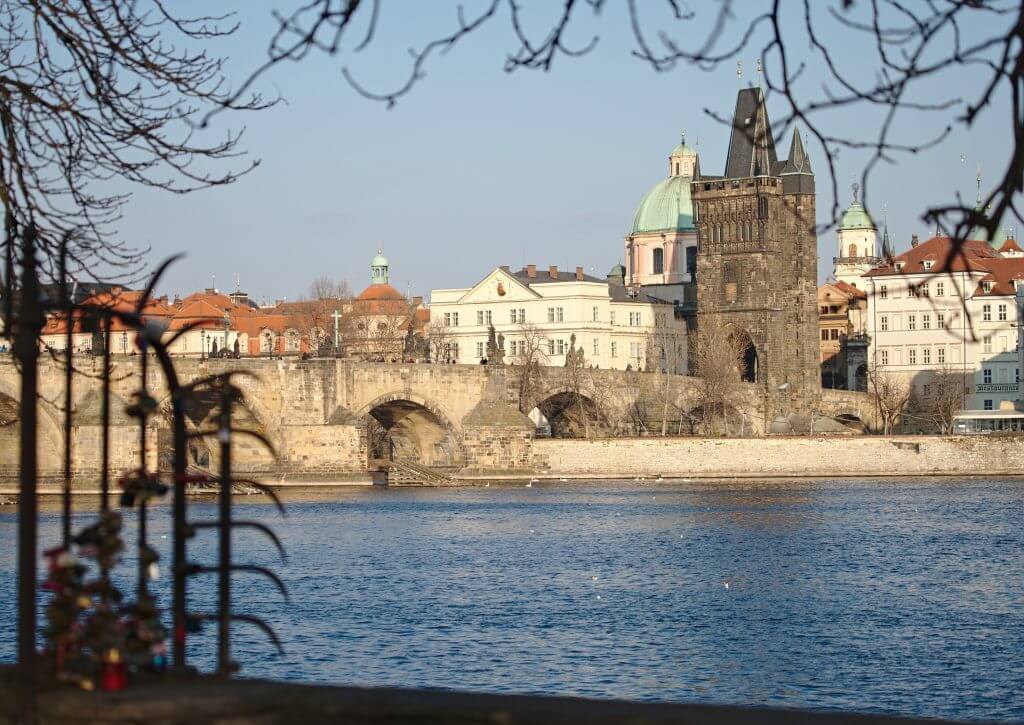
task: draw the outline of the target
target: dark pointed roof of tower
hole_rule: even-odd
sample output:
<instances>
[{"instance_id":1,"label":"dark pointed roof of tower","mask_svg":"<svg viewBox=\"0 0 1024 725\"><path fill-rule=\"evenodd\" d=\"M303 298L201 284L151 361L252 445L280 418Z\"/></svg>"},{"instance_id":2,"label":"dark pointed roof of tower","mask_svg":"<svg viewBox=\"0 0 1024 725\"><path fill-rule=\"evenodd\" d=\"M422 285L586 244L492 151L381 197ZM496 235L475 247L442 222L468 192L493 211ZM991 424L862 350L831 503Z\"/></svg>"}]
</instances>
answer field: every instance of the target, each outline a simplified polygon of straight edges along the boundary
<instances>
[{"instance_id":1,"label":"dark pointed roof of tower","mask_svg":"<svg viewBox=\"0 0 1024 725\"><path fill-rule=\"evenodd\" d=\"M733 120L725 172L725 178L739 178L776 173L778 164L773 137L761 88L753 87L739 90Z\"/></svg>"},{"instance_id":2,"label":"dark pointed roof of tower","mask_svg":"<svg viewBox=\"0 0 1024 725\"><path fill-rule=\"evenodd\" d=\"M888 263L894 256L894 251L891 243L887 225L887 220L884 225L883 234L881 244L880 257Z\"/></svg>"},{"instance_id":3,"label":"dark pointed roof of tower","mask_svg":"<svg viewBox=\"0 0 1024 725\"><path fill-rule=\"evenodd\" d=\"M811 167L810 160L806 153L801 137L797 129L794 129L789 155L781 172L782 174L791 173L813 173Z\"/></svg>"}]
</instances>

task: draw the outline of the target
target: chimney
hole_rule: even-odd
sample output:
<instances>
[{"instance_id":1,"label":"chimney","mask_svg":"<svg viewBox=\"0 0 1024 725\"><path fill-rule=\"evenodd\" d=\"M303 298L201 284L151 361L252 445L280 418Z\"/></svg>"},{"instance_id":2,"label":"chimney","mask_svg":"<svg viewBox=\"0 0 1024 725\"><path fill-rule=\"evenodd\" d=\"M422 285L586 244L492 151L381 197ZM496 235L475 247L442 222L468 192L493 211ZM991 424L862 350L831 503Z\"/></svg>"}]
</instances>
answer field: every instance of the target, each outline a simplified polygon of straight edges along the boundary
<instances>
[{"instance_id":1,"label":"chimney","mask_svg":"<svg viewBox=\"0 0 1024 725\"><path fill-rule=\"evenodd\" d=\"M549 274L552 279L558 279L558 269L556 265L551 265L549 268Z\"/></svg>"},{"instance_id":2,"label":"chimney","mask_svg":"<svg viewBox=\"0 0 1024 725\"><path fill-rule=\"evenodd\" d=\"M536 278L536 265L530 264L526 266L527 278Z\"/></svg>"},{"instance_id":3,"label":"chimney","mask_svg":"<svg viewBox=\"0 0 1024 725\"><path fill-rule=\"evenodd\" d=\"M917 234L913 234L912 237L911 242L911 246L912 248L916 248L919 244L919 239Z\"/></svg>"},{"instance_id":4,"label":"chimney","mask_svg":"<svg viewBox=\"0 0 1024 725\"><path fill-rule=\"evenodd\" d=\"M582 281L584 276L584 270L582 266L577 266L575 272L577 281Z\"/></svg>"}]
</instances>

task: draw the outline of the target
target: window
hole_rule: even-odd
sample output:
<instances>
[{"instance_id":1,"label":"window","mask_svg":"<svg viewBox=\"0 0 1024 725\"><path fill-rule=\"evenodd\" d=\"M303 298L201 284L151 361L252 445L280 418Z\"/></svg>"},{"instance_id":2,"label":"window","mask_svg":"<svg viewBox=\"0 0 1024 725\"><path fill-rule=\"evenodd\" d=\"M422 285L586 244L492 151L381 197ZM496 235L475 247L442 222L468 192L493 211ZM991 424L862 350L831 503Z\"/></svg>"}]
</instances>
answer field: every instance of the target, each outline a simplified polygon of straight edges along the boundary
<instances>
[{"instance_id":1,"label":"window","mask_svg":"<svg viewBox=\"0 0 1024 725\"><path fill-rule=\"evenodd\" d=\"M912 284L908 284L908 297L918 297L918 289L916 285Z\"/></svg>"},{"instance_id":2,"label":"window","mask_svg":"<svg viewBox=\"0 0 1024 725\"><path fill-rule=\"evenodd\" d=\"M999 367L997 373L998 371L998 383L1004 384L1008 382L1008 369L1004 367Z\"/></svg>"},{"instance_id":3,"label":"window","mask_svg":"<svg viewBox=\"0 0 1024 725\"><path fill-rule=\"evenodd\" d=\"M458 312L446 312L444 314L445 326L449 326L451 327L458 326Z\"/></svg>"},{"instance_id":4,"label":"window","mask_svg":"<svg viewBox=\"0 0 1024 725\"><path fill-rule=\"evenodd\" d=\"M933 260L924 260L923 262L923 266L924 270L928 271L932 269L934 263Z\"/></svg>"},{"instance_id":5,"label":"window","mask_svg":"<svg viewBox=\"0 0 1024 725\"><path fill-rule=\"evenodd\" d=\"M936 325L937 329L945 329L945 324L944 313L937 313L936 318Z\"/></svg>"},{"instance_id":6,"label":"window","mask_svg":"<svg viewBox=\"0 0 1024 725\"><path fill-rule=\"evenodd\" d=\"M829 332L827 329L823 329L822 331L821 329L821 339L826 342L829 338Z\"/></svg>"},{"instance_id":7,"label":"window","mask_svg":"<svg viewBox=\"0 0 1024 725\"><path fill-rule=\"evenodd\" d=\"M883 365L889 365L889 351L886 349L882 349L879 354L880 364Z\"/></svg>"},{"instance_id":8,"label":"window","mask_svg":"<svg viewBox=\"0 0 1024 725\"><path fill-rule=\"evenodd\" d=\"M926 330L930 329L930 314L922 314L922 330Z\"/></svg>"},{"instance_id":9,"label":"window","mask_svg":"<svg viewBox=\"0 0 1024 725\"><path fill-rule=\"evenodd\" d=\"M907 354L908 360L908 365L916 365L917 360L916 357L916 348L911 347L907 349L908 355Z\"/></svg>"},{"instance_id":10,"label":"window","mask_svg":"<svg viewBox=\"0 0 1024 725\"><path fill-rule=\"evenodd\" d=\"M610 344L610 356L613 358L617 357L617 344L614 340Z\"/></svg>"},{"instance_id":11,"label":"window","mask_svg":"<svg viewBox=\"0 0 1024 725\"><path fill-rule=\"evenodd\" d=\"M895 262L894 264L894 268L896 272L900 272L904 269L905 263L901 261L899 262Z\"/></svg>"},{"instance_id":12,"label":"window","mask_svg":"<svg viewBox=\"0 0 1024 725\"><path fill-rule=\"evenodd\" d=\"M548 339L548 355L555 355L555 341L552 339Z\"/></svg>"},{"instance_id":13,"label":"window","mask_svg":"<svg viewBox=\"0 0 1024 725\"><path fill-rule=\"evenodd\" d=\"M916 329L916 315L910 314L907 318L907 329L912 331Z\"/></svg>"},{"instance_id":14,"label":"window","mask_svg":"<svg viewBox=\"0 0 1024 725\"><path fill-rule=\"evenodd\" d=\"M983 321L991 321L992 318L991 313L991 305L985 304L982 309L983 313Z\"/></svg>"},{"instance_id":15,"label":"window","mask_svg":"<svg viewBox=\"0 0 1024 725\"><path fill-rule=\"evenodd\" d=\"M983 281L982 284L983 291L986 293L991 293L993 286L993 281Z\"/></svg>"},{"instance_id":16,"label":"window","mask_svg":"<svg viewBox=\"0 0 1024 725\"><path fill-rule=\"evenodd\" d=\"M613 310L609 312L609 319L610 325L614 326L615 324L615 311Z\"/></svg>"},{"instance_id":17,"label":"window","mask_svg":"<svg viewBox=\"0 0 1024 725\"><path fill-rule=\"evenodd\" d=\"M998 307L998 321L1007 321L1007 305L1001 303Z\"/></svg>"},{"instance_id":18,"label":"window","mask_svg":"<svg viewBox=\"0 0 1024 725\"><path fill-rule=\"evenodd\" d=\"M931 349L927 347L922 349L922 363L926 365L931 365Z\"/></svg>"},{"instance_id":19,"label":"window","mask_svg":"<svg viewBox=\"0 0 1024 725\"><path fill-rule=\"evenodd\" d=\"M513 308L509 310L509 320L511 324L517 324L517 309Z\"/></svg>"},{"instance_id":20,"label":"window","mask_svg":"<svg viewBox=\"0 0 1024 725\"><path fill-rule=\"evenodd\" d=\"M824 315L829 313L828 312L828 306L824 305L820 307L820 313Z\"/></svg>"},{"instance_id":21,"label":"window","mask_svg":"<svg viewBox=\"0 0 1024 725\"><path fill-rule=\"evenodd\" d=\"M940 281L936 283L935 297L944 297L944 282Z\"/></svg>"},{"instance_id":22,"label":"window","mask_svg":"<svg viewBox=\"0 0 1024 725\"><path fill-rule=\"evenodd\" d=\"M987 367L983 369L983 383L987 384L991 384L993 380L992 369Z\"/></svg>"},{"instance_id":23,"label":"window","mask_svg":"<svg viewBox=\"0 0 1024 725\"><path fill-rule=\"evenodd\" d=\"M688 274L695 276L697 264L697 246L691 246L686 248L686 270Z\"/></svg>"},{"instance_id":24,"label":"window","mask_svg":"<svg viewBox=\"0 0 1024 725\"><path fill-rule=\"evenodd\" d=\"M630 357L638 362L642 357L642 348L640 342L630 342Z\"/></svg>"},{"instance_id":25,"label":"window","mask_svg":"<svg viewBox=\"0 0 1024 725\"><path fill-rule=\"evenodd\" d=\"M946 363L946 352L945 348L941 346L937 348L936 353L937 363L941 365Z\"/></svg>"},{"instance_id":26,"label":"window","mask_svg":"<svg viewBox=\"0 0 1024 725\"><path fill-rule=\"evenodd\" d=\"M992 338L990 335L983 338L983 352L988 353L992 353Z\"/></svg>"},{"instance_id":27,"label":"window","mask_svg":"<svg viewBox=\"0 0 1024 725\"><path fill-rule=\"evenodd\" d=\"M664 250L660 248L655 248L653 251L653 263L652 268L654 274L660 274L664 273Z\"/></svg>"},{"instance_id":28,"label":"window","mask_svg":"<svg viewBox=\"0 0 1024 725\"><path fill-rule=\"evenodd\" d=\"M592 353L595 357L599 355L599 342L598 338L594 338L592 345L593 352Z\"/></svg>"},{"instance_id":29,"label":"window","mask_svg":"<svg viewBox=\"0 0 1024 725\"><path fill-rule=\"evenodd\" d=\"M286 339L287 351L296 352L300 350L300 336L298 331L290 328L286 333Z\"/></svg>"},{"instance_id":30,"label":"window","mask_svg":"<svg viewBox=\"0 0 1024 725\"><path fill-rule=\"evenodd\" d=\"M854 258L858 256L856 246L854 243L851 243L848 248L848 257Z\"/></svg>"},{"instance_id":31,"label":"window","mask_svg":"<svg viewBox=\"0 0 1024 725\"><path fill-rule=\"evenodd\" d=\"M1005 335L999 335L999 348L1001 352L1008 352L1008 337Z\"/></svg>"},{"instance_id":32,"label":"window","mask_svg":"<svg viewBox=\"0 0 1024 725\"><path fill-rule=\"evenodd\" d=\"M564 340L560 339L557 342L557 355L564 355L566 352L566 344Z\"/></svg>"},{"instance_id":33,"label":"window","mask_svg":"<svg viewBox=\"0 0 1024 725\"><path fill-rule=\"evenodd\" d=\"M592 320L596 322L597 321L599 321L599 309L597 306L593 306L592 309Z\"/></svg>"},{"instance_id":34,"label":"window","mask_svg":"<svg viewBox=\"0 0 1024 725\"><path fill-rule=\"evenodd\" d=\"M519 308L518 313L518 322L521 324L526 323L525 308Z\"/></svg>"},{"instance_id":35,"label":"window","mask_svg":"<svg viewBox=\"0 0 1024 725\"><path fill-rule=\"evenodd\" d=\"M879 290L879 295L880 299L887 299L888 295L887 285L880 285Z\"/></svg>"},{"instance_id":36,"label":"window","mask_svg":"<svg viewBox=\"0 0 1024 725\"><path fill-rule=\"evenodd\" d=\"M556 316L557 322L564 322L564 307L556 307Z\"/></svg>"},{"instance_id":37,"label":"window","mask_svg":"<svg viewBox=\"0 0 1024 725\"><path fill-rule=\"evenodd\" d=\"M555 308L549 307L547 310L547 320L550 324L555 321Z\"/></svg>"},{"instance_id":38,"label":"window","mask_svg":"<svg viewBox=\"0 0 1024 725\"><path fill-rule=\"evenodd\" d=\"M838 340L840 337L840 331L837 327L830 330L830 340Z\"/></svg>"},{"instance_id":39,"label":"window","mask_svg":"<svg viewBox=\"0 0 1024 725\"><path fill-rule=\"evenodd\" d=\"M476 357L482 359L484 358L484 342L476 342Z\"/></svg>"},{"instance_id":40,"label":"window","mask_svg":"<svg viewBox=\"0 0 1024 725\"><path fill-rule=\"evenodd\" d=\"M889 327L889 320L888 316L884 315L880 317L880 331L888 331Z\"/></svg>"},{"instance_id":41,"label":"window","mask_svg":"<svg viewBox=\"0 0 1024 725\"><path fill-rule=\"evenodd\" d=\"M930 397L930 385L926 384L922 384L922 393L923 397L927 398Z\"/></svg>"},{"instance_id":42,"label":"window","mask_svg":"<svg viewBox=\"0 0 1024 725\"><path fill-rule=\"evenodd\" d=\"M921 296L926 298L930 296L930 292L927 283L923 283L919 289Z\"/></svg>"},{"instance_id":43,"label":"window","mask_svg":"<svg viewBox=\"0 0 1024 725\"><path fill-rule=\"evenodd\" d=\"M1015 372L1015 383L1018 384L1020 383L1020 369L1016 367Z\"/></svg>"},{"instance_id":44,"label":"window","mask_svg":"<svg viewBox=\"0 0 1024 725\"><path fill-rule=\"evenodd\" d=\"M983 402L983 409L987 411L993 410L993 400L989 399L985 399Z\"/></svg>"}]
</instances>

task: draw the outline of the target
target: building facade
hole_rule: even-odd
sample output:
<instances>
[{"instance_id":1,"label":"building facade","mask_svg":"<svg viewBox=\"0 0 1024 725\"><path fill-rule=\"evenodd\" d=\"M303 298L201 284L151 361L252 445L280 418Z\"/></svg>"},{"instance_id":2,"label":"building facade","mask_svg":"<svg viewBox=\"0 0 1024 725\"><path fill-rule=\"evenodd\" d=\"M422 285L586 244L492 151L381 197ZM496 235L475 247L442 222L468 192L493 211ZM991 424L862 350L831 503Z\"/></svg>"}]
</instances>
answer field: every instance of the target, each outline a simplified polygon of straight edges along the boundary
<instances>
[{"instance_id":1,"label":"building facade","mask_svg":"<svg viewBox=\"0 0 1024 725\"><path fill-rule=\"evenodd\" d=\"M962 374L965 388L964 409L998 410L1001 402L1018 400L1020 379L1018 316L1015 293L1024 283L1024 254L1013 239L1003 239L999 250L982 239L967 240L958 252L952 239L938 236L919 244L915 238L910 249L865 275L868 297L869 363L873 370L902 377L920 398L928 398L930 380L940 371Z\"/></svg>"},{"instance_id":2,"label":"building facade","mask_svg":"<svg viewBox=\"0 0 1024 725\"><path fill-rule=\"evenodd\" d=\"M471 365L488 360L488 335L492 325L506 362L518 363L531 345L541 342L541 364L563 366L571 348L582 352L586 365L607 369L652 369L656 365L681 374L686 371L686 331L684 321L675 317L673 304L628 290L625 286L584 274L582 266L569 273L552 266L545 270L529 265L513 273L508 267L498 267L471 288L439 289L431 291L432 336L443 340L447 352L441 360Z\"/></svg>"},{"instance_id":3,"label":"building facade","mask_svg":"<svg viewBox=\"0 0 1024 725\"><path fill-rule=\"evenodd\" d=\"M768 416L817 409L820 399L819 333L817 307L817 255L814 176L798 132L794 132L788 159L778 160L761 88L746 88L738 94L724 176L699 175L692 184L698 231L697 276L698 336L702 325L725 323L746 340L745 378L764 387Z\"/></svg>"}]
</instances>

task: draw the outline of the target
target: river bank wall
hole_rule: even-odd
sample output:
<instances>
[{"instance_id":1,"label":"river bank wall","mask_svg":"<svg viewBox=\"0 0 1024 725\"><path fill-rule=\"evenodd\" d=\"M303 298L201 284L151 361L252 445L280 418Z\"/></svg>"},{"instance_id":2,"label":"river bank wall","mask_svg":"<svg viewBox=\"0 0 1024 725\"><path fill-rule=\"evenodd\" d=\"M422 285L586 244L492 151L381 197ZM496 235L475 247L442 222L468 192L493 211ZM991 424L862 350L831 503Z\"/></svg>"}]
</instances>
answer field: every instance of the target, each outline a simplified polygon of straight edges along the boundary
<instances>
[{"instance_id":1,"label":"river bank wall","mask_svg":"<svg viewBox=\"0 0 1024 725\"><path fill-rule=\"evenodd\" d=\"M705 438L626 438L599 440L540 439L533 443L534 460L547 475L573 477L686 477L699 478L907 476L940 475L1024 475L1024 436L859 436L838 438L822 437L792 437L737 439Z\"/></svg>"}]
</instances>

